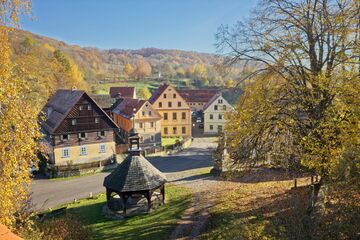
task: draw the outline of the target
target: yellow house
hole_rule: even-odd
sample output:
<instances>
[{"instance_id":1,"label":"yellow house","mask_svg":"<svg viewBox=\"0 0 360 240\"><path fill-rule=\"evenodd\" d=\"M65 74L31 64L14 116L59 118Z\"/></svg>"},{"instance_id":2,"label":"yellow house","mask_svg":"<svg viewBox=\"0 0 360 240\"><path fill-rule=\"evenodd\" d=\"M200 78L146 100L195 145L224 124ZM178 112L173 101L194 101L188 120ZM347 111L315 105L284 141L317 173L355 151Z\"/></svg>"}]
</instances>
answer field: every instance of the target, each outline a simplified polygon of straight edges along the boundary
<instances>
[{"instance_id":1,"label":"yellow house","mask_svg":"<svg viewBox=\"0 0 360 240\"><path fill-rule=\"evenodd\" d=\"M153 94L150 98L149 101L162 117L161 122L161 137L182 137L187 138L192 136L191 110L189 106L185 100L173 86L166 84L162 84Z\"/></svg>"}]
</instances>

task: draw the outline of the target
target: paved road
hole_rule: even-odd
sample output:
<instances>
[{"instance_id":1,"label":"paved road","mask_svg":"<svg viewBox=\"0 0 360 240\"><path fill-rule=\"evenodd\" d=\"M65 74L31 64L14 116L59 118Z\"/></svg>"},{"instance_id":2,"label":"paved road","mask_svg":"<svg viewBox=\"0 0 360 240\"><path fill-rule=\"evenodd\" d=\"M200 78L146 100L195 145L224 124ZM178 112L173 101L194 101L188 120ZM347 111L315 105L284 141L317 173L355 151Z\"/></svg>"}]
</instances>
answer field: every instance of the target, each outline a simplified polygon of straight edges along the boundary
<instances>
[{"instance_id":1,"label":"paved road","mask_svg":"<svg viewBox=\"0 0 360 240\"><path fill-rule=\"evenodd\" d=\"M52 207L79 199L88 197L90 193L95 194L101 193L105 191L105 189L102 185L104 177L110 173L99 173L94 175L80 177L75 179L52 181L53 180L44 179L34 180L31 187L32 195L32 201L36 210L46 209ZM195 138L190 147L176 154L169 156L148 158L152 164L167 175L169 181L183 181L187 179L191 179L193 174L197 174L193 170L212 166L211 150L217 145L212 138Z\"/></svg>"}]
</instances>

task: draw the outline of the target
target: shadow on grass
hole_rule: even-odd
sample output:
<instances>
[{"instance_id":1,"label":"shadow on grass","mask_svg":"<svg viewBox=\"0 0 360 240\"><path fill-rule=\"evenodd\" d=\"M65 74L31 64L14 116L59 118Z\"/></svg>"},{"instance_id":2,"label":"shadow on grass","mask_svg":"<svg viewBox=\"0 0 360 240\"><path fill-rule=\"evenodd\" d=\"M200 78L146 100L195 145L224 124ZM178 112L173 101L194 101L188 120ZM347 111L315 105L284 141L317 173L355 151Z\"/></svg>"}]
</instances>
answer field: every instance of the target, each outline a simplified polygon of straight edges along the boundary
<instances>
[{"instance_id":1,"label":"shadow on grass","mask_svg":"<svg viewBox=\"0 0 360 240\"><path fill-rule=\"evenodd\" d=\"M253 197L249 202L249 196L243 196L234 192L222 198L222 201L215 206L215 210L211 214L211 219L206 231L199 239L293 239L308 239L309 235L308 231L310 222L307 214L308 204L308 199L310 191L308 187L301 187L284 193L274 194L266 194L260 197ZM246 202L244 198L248 198Z\"/></svg>"},{"instance_id":2,"label":"shadow on grass","mask_svg":"<svg viewBox=\"0 0 360 240\"><path fill-rule=\"evenodd\" d=\"M94 200L84 200L89 202L90 204L82 203L69 209L69 214L73 214L79 216L86 225L90 226L92 233L92 239L167 239L171 233L184 210L189 206L191 199L191 193L183 188L170 186L168 189L167 198L171 200L163 206L146 215L142 215L130 217L123 220L112 220L105 218L102 214L102 208L106 201L103 195L98 199Z\"/></svg>"}]
</instances>

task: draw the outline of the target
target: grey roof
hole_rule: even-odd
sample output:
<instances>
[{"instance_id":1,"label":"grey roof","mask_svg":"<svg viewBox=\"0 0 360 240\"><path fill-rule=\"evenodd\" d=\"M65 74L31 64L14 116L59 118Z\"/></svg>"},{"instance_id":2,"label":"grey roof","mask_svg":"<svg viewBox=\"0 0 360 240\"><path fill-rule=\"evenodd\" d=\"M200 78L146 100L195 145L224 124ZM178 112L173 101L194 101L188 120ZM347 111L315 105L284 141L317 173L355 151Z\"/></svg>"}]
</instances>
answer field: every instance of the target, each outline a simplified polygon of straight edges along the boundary
<instances>
[{"instance_id":1,"label":"grey roof","mask_svg":"<svg viewBox=\"0 0 360 240\"><path fill-rule=\"evenodd\" d=\"M43 110L43 111L49 108L51 109L51 113L47 118L45 122L42 122L42 126L47 132L52 133L56 130L69 113L74 105L78 102L85 92L81 90L69 90L61 89L56 91L56 92L48 101Z\"/></svg>"},{"instance_id":2,"label":"grey roof","mask_svg":"<svg viewBox=\"0 0 360 240\"><path fill-rule=\"evenodd\" d=\"M49 114L44 121L41 121L41 126L47 133L53 134L60 125L68 115L76 103L80 100L82 96L88 97L89 101L101 111L102 111L107 120L112 127L113 128L119 128L116 124L91 97L87 95L85 91L81 90L77 90L59 89L55 93L48 101L44 107L42 111L43 113L48 114L47 111L50 110Z\"/></svg>"},{"instance_id":3,"label":"grey roof","mask_svg":"<svg viewBox=\"0 0 360 240\"><path fill-rule=\"evenodd\" d=\"M167 181L165 175L156 168L146 159L142 156L132 156L130 153L121 164L109 175L105 177L103 185L107 188L117 192L131 192L136 191L151 190L159 187Z\"/></svg>"},{"instance_id":4,"label":"grey roof","mask_svg":"<svg viewBox=\"0 0 360 240\"><path fill-rule=\"evenodd\" d=\"M113 104L113 101L110 95L106 94L93 94L95 95L91 95L91 96L94 100L101 108L106 109L110 108Z\"/></svg>"}]
</instances>

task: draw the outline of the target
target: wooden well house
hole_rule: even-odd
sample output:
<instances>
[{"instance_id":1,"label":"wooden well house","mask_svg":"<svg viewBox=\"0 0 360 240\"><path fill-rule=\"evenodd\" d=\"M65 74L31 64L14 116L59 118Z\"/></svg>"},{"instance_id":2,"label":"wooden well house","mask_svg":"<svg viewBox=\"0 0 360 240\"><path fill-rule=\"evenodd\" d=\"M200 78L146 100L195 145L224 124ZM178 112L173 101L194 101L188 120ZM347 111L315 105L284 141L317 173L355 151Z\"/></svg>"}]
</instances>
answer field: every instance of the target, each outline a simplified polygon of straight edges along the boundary
<instances>
[{"instance_id":1,"label":"wooden well house","mask_svg":"<svg viewBox=\"0 0 360 240\"><path fill-rule=\"evenodd\" d=\"M135 128L135 117L133 117L133 127L129 139L129 146L128 155L122 163L109 175L105 177L103 185L106 189L107 201L107 205L109 209L118 211L119 209L114 209L114 202L121 200L124 217L127 213L127 208L129 205L134 206L142 198L146 198L147 202L147 212L150 212L153 207L154 200L158 202L154 205L159 205L159 198L162 205L165 199L165 187L166 179L165 175L152 165L145 157L141 155L140 140ZM132 203L128 202L129 198Z\"/></svg>"}]
</instances>

